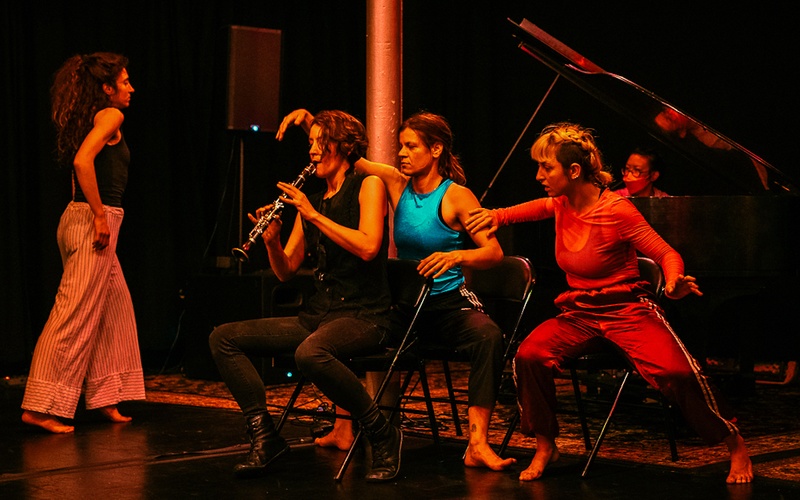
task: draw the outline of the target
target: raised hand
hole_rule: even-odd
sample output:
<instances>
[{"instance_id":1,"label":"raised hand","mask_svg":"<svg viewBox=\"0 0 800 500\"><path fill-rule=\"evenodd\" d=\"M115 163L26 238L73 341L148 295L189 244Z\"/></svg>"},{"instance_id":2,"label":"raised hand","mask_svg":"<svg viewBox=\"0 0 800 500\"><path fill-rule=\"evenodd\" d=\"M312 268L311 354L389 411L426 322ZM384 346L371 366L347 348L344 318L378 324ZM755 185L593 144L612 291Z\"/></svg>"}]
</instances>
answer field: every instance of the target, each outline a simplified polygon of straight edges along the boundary
<instances>
[{"instance_id":1,"label":"raised hand","mask_svg":"<svg viewBox=\"0 0 800 500\"><path fill-rule=\"evenodd\" d=\"M310 129L311 123L313 120L313 115L308 111L304 109L297 109L286 115L282 121L276 134L276 139L280 141L283 139L285 133L289 127L299 125L303 127L306 132Z\"/></svg>"}]
</instances>

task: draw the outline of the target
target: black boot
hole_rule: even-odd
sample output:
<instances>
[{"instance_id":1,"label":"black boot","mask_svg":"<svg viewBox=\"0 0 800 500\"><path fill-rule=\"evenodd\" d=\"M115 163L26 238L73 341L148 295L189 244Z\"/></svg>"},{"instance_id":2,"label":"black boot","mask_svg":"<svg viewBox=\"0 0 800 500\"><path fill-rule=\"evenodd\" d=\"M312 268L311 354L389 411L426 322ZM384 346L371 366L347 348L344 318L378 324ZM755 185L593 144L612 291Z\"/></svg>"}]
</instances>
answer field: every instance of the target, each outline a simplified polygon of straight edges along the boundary
<instances>
[{"instance_id":1,"label":"black boot","mask_svg":"<svg viewBox=\"0 0 800 500\"><path fill-rule=\"evenodd\" d=\"M235 466L234 472L237 477L255 477L264 473L268 465L281 456L287 453L290 449L286 441L279 435L275 431L274 425L269 414L265 412L246 417L247 422L246 430L250 438L250 451L245 461Z\"/></svg>"},{"instance_id":2,"label":"black boot","mask_svg":"<svg viewBox=\"0 0 800 500\"><path fill-rule=\"evenodd\" d=\"M376 407L377 413L369 412L367 417L361 420L365 434L370 443L372 451L372 466L370 471L366 476L367 482L377 482L390 481L398 475L400 468L403 436L402 431L390 423Z\"/></svg>"}]
</instances>

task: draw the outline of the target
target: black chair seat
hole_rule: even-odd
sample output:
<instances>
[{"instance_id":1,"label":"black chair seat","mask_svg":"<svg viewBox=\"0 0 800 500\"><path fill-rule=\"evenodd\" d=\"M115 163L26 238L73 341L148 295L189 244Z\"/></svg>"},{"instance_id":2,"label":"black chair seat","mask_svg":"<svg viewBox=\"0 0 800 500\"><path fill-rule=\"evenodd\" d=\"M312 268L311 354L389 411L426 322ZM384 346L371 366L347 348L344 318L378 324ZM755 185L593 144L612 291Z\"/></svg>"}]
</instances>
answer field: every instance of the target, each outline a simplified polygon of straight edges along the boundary
<instances>
[{"instance_id":1,"label":"black chair seat","mask_svg":"<svg viewBox=\"0 0 800 500\"><path fill-rule=\"evenodd\" d=\"M486 312L498 325L503 333L505 348L503 362L507 363L513 356L523 331L520 327L529 304L536 279L535 269L527 258L519 256L505 256L500 264L492 268L478 270L464 269L465 278L468 286L483 302ZM457 436L463 435L458 409L458 405L467 405L467 388L454 387L450 370L450 362L470 362L469 357L450 346L426 342L421 338L414 349L419 357L427 361L440 361L448 392L447 397L431 397L428 393L421 396L407 394L402 397L410 401L424 401L429 404L433 402L449 404L455 430ZM420 378L426 377L424 362L420 368ZM435 431L432 436L437 439Z\"/></svg>"}]
</instances>

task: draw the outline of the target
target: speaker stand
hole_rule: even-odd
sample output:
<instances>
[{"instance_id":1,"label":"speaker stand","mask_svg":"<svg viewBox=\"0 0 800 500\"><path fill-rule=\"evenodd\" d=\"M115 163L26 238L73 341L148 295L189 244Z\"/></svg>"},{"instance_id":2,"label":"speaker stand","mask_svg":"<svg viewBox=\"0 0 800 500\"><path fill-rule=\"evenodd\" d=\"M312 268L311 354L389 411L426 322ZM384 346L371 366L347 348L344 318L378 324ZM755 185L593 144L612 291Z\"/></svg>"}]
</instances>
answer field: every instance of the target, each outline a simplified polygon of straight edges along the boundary
<instances>
[{"instance_id":1,"label":"speaker stand","mask_svg":"<svg viewBox=\"0 0 800 500\"><path fill-rule=\"evenodd\" d=\"M243 218L244 216L244 204L243 200L244 196L244 138L243 134L239 134L239 171L238 214L238 218L239 222L238 227L238 241L239 243L243 242L244 234ZM243 267L242 262L237 258L237 275L241 276L243 272Z\"/></svg>"}]
</instances>

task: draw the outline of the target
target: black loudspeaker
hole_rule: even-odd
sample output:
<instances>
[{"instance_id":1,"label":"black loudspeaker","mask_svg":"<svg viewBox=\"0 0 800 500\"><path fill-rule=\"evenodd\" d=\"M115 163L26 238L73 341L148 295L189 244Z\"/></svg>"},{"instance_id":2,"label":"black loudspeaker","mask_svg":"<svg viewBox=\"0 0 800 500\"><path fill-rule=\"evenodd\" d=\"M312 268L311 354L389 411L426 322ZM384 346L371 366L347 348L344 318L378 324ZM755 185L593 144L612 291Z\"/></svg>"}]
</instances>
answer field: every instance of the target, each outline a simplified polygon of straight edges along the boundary
<instances>
[{"instance_id":1,"label":"black loudspeaker","mask_svg":"<svg viewBox=\"0 0 800 500\"><path fill-rule=\"evenodd\" d=\"M280 123L279 104L282 44L282 32L278 30L240 26L230 26L228 41L227 125L227 130L238 130L276 132Z\"/></svg>"},{"instance_id":2,"label":"black loudspeaker","mask_svg":"<svg viewBox=\"0 0 800 500\"><path fill-rule=\"evenodd\" d=\"M230 322L267 317L296 316L307 299L314 291L313 271L302 269L291 281L284 283L279 281L271 270L247 275L196 275L191 278L186 288L184 316L182 322L183 354L182 371L187 378L207 380L222 380L209 351L208 337L216 326ZM272 359L251 358L255 366L261 368L262 376L266 385L288 382L291 366L275 366Z\"/></svg>"}]
</instances>

